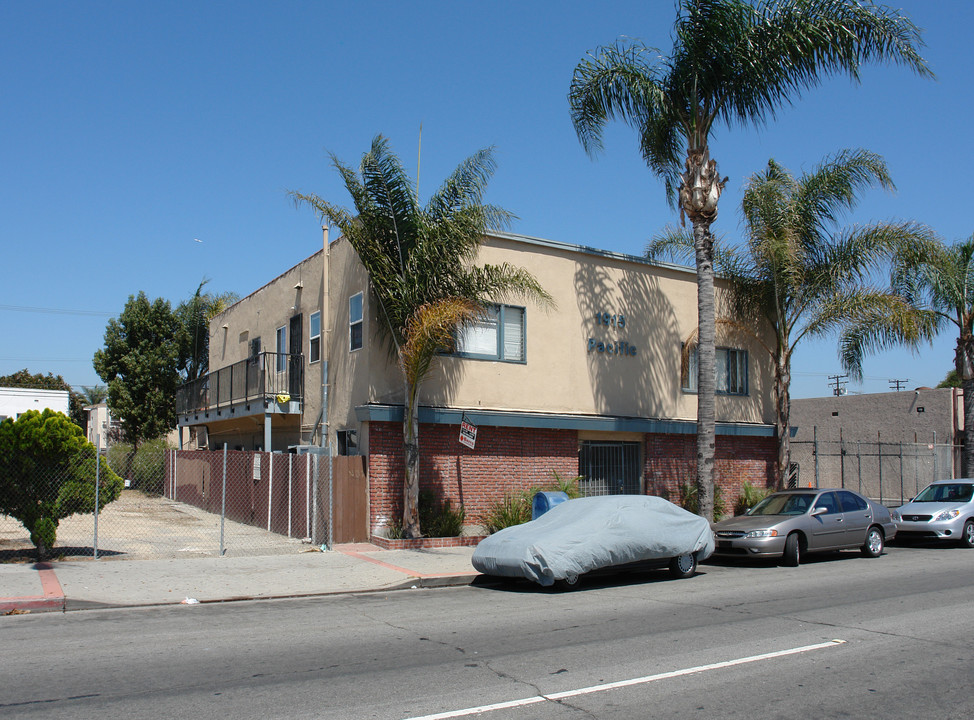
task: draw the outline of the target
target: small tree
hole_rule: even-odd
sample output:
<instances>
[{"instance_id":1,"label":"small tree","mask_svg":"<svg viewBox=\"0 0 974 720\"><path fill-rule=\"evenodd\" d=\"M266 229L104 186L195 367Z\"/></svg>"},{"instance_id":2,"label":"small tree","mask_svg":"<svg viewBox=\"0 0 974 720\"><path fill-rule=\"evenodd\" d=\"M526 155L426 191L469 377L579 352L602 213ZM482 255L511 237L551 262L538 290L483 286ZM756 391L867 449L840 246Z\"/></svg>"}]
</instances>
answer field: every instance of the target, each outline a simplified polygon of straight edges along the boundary
<instances>
[{"instance_id":1,"label":"small tree","mask_svg":"<svg viewBox=\"0 0 974 720\"><path fill-rule=\"evenodd\" d=\"M180 382L180 369L183 365L182 350L186 347L184 328L168 301L160 298L150 303L144 292L130 297L119 317L111 319L104 334L105 347L94 354L94 368L108 387L108 403L113 415L120 420L124 439L136 449L143 441L160 437L176 425L175 394Z\"/></svg>"},{"instance_id":2,"label":"small tree","mask_svg":"<svg viewBox=\"0 0 974 720\"><path fill-rule=\"evenodd\" d=\"M56 540L56 532L60 520L74 514L95 512L96 449L85 439L83 431L63 414L46 409L42 412L26 411L15 420L8 419L0 423L0 512L18 519L27 530L40 558L45 558ZM100 469L99 510L116 499L121 491L124 482L104 463Z\"/></svg>"}]
</instances>

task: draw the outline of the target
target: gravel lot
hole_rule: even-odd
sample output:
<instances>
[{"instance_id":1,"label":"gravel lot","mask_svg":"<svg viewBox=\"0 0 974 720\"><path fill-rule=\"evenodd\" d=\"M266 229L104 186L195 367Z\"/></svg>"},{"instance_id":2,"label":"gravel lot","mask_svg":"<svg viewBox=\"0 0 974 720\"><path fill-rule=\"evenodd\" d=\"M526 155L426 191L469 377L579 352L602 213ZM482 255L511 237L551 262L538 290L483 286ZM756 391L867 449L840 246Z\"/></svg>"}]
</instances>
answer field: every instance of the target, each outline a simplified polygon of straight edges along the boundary
<instances>
[{"instance_id":1,"label":"gravel lot","mask_svg":"<svg viewBox=\"0 0 974 720\"><path fill-rule=\"evenodd\" d=\"M206 512L196 507L134 490L124 490L116 501L106 506L98 516L97 541L99 559L203 557L220 556L221 516ZM302 538L291 538L227 519L223 526L225 556L251 556L307 552L314 548ZM76 515L62 520L58 527L57 542L52 554L54 558L92 557L94 553L94 515ZM33 561L34 555L28 532L16 519L0 515L0 562Z\"/></svg>"}]
</instances>

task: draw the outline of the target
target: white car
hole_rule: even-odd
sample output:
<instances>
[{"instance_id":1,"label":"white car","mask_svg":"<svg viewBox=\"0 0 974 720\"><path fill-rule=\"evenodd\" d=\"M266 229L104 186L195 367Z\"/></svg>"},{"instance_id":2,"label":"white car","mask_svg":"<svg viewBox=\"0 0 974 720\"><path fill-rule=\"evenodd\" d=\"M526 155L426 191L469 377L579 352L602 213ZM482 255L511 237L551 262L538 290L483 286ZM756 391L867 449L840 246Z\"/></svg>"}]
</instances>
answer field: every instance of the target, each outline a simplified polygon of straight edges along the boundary
<instances>
[{"instance_id":1,"label":"white car","mask_svg":"<svg viewBox=\"0 0 974 720\"><path fill-rule=\"evenodd\" d=\"M897 524L897 539L929 539L954 540L964 547L974 547L974 479L953 479L937 481L929 485L909 502L893 510L893 519Z\"/></svg>"},{"instance_id":2,"label":"white car","mask_svg":"<svg viewBox=\"0 0 974 720\"><path fill-rule=\"evenodd\" d=\"M695 574L698 562L710 556L715 546L713 534L707 521L659 497L639 495L610 495L569 500L556 505L535 520L503 529L481 541L471 557L474 568L485 575L524 578L546 587L556 583L567 588L575 586L582 575L607 568L619 569L633 564L667 566L675 577L689 577Z\"/></svg>"}]
</instances>

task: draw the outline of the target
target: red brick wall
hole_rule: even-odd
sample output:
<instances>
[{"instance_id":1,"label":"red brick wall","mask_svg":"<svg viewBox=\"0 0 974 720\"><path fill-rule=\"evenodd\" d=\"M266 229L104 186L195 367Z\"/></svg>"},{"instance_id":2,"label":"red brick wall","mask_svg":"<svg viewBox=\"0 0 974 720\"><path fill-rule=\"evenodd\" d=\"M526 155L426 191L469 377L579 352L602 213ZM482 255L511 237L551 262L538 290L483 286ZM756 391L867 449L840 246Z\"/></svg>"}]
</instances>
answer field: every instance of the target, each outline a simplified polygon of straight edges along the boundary
<instances>
[{"instance_id":1,"label":"red brick wall","mask_svg":"<svg viewBox=\"0 0 974 720\"><path fill-rule=\"evenodd\" d=\"M775 438L718 435L716 439L714 472L716 485L720 488L729 512L745 481L756 487L769 487L773 481L773 469L776 453ZM678 486L684 482L695 483L696 461L696 435L646 434L644 461L644 474L647 494L668 495L672 501L679 497Z\"/></svg>"},{"instance_id":2,"label":"red brick wall","mask_svg":"<svg viewBox=\"0 0 974 720\"><path fill-rule=\"evenodd\" d=\"M553 482L553 471L565 479L578 475L578 436L576 431L480 426L474 451L458 443L459 425L421 425L419 440L421 451L420 488L435 490L441 497L464 507L471 522L491 504L509 493ZM372 422L369 431L370 455L368 461L370 497L370 525L373 532L384 519L401 517L404 473L402 427L400 423ZM770 483L775 451L774 438L718 436L716 446L715 479L729 505L733 504L744 481L763 487ZM655 495L666 489L673 500L678 497L678 485L685 481L693 482L696 462L696 440L694 435L647 434L644 449L644 474L647 492Z\"/></svg>"}]
</instances>

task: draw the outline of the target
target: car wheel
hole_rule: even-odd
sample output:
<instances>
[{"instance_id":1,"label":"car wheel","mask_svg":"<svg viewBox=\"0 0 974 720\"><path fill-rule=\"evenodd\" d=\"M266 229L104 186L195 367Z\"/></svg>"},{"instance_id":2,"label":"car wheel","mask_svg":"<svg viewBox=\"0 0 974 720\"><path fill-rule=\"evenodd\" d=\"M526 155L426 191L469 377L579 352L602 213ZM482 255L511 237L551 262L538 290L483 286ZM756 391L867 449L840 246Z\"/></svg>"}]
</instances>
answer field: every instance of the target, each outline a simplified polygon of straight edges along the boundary
<instances>
[{"instance_id":1,"label":"car wheel","mask_svg":"<svg viewBox=\"0 0 974 720\"><path fill-rule=\"evenodd\" d=\"M974 547L974 520L968 519L963 528L960 542L961 546L969 548Z\"/></svg>"},{"instance_id":2,"label":"car wheel","mask_svg":"<svg viewBox=\"0 0 974 720\"><path fill-rule=\"evenodd\" d=\"M671 559L669 565L669 571L672 577L679 579L689 578L695 575L697 568L697 559L695 553L688 553Z\"/></svg>"},{"instance_id":3,"label":"car wheel","mask_svg":"<svg viewBox=\"0 0 974 720\"><path fill-rule=\"evenodd\" d=\"M563 591L570 591L579 587L579 575L575 574L569 574L564 579L556 580L555 585L556 589Z\"/></svg>"},{"instance_id":4,"label":"car wheel","mask_svg":"<svg viewBox=\"0 0 974 720\"><path fill-rule=\"evenodd\" d=\"M797 533L793 533L787 537L784 550L782 557L782 562L785 566L796 567L800 564L801 546L799 535Z\"/></svg>"},{"instance_id":5,"label":"car wheel","mask_svg":"<svg viewBox=\"0 0 974 720\"><path fill-rule=\"evenodd\" d=\"M881 530L877 527L873 526L868 529L864 543L861 549L863 555L867 557L874 558L878 557L882 554L884 547L884 536Z\"/></svg>"}]
</instances>

